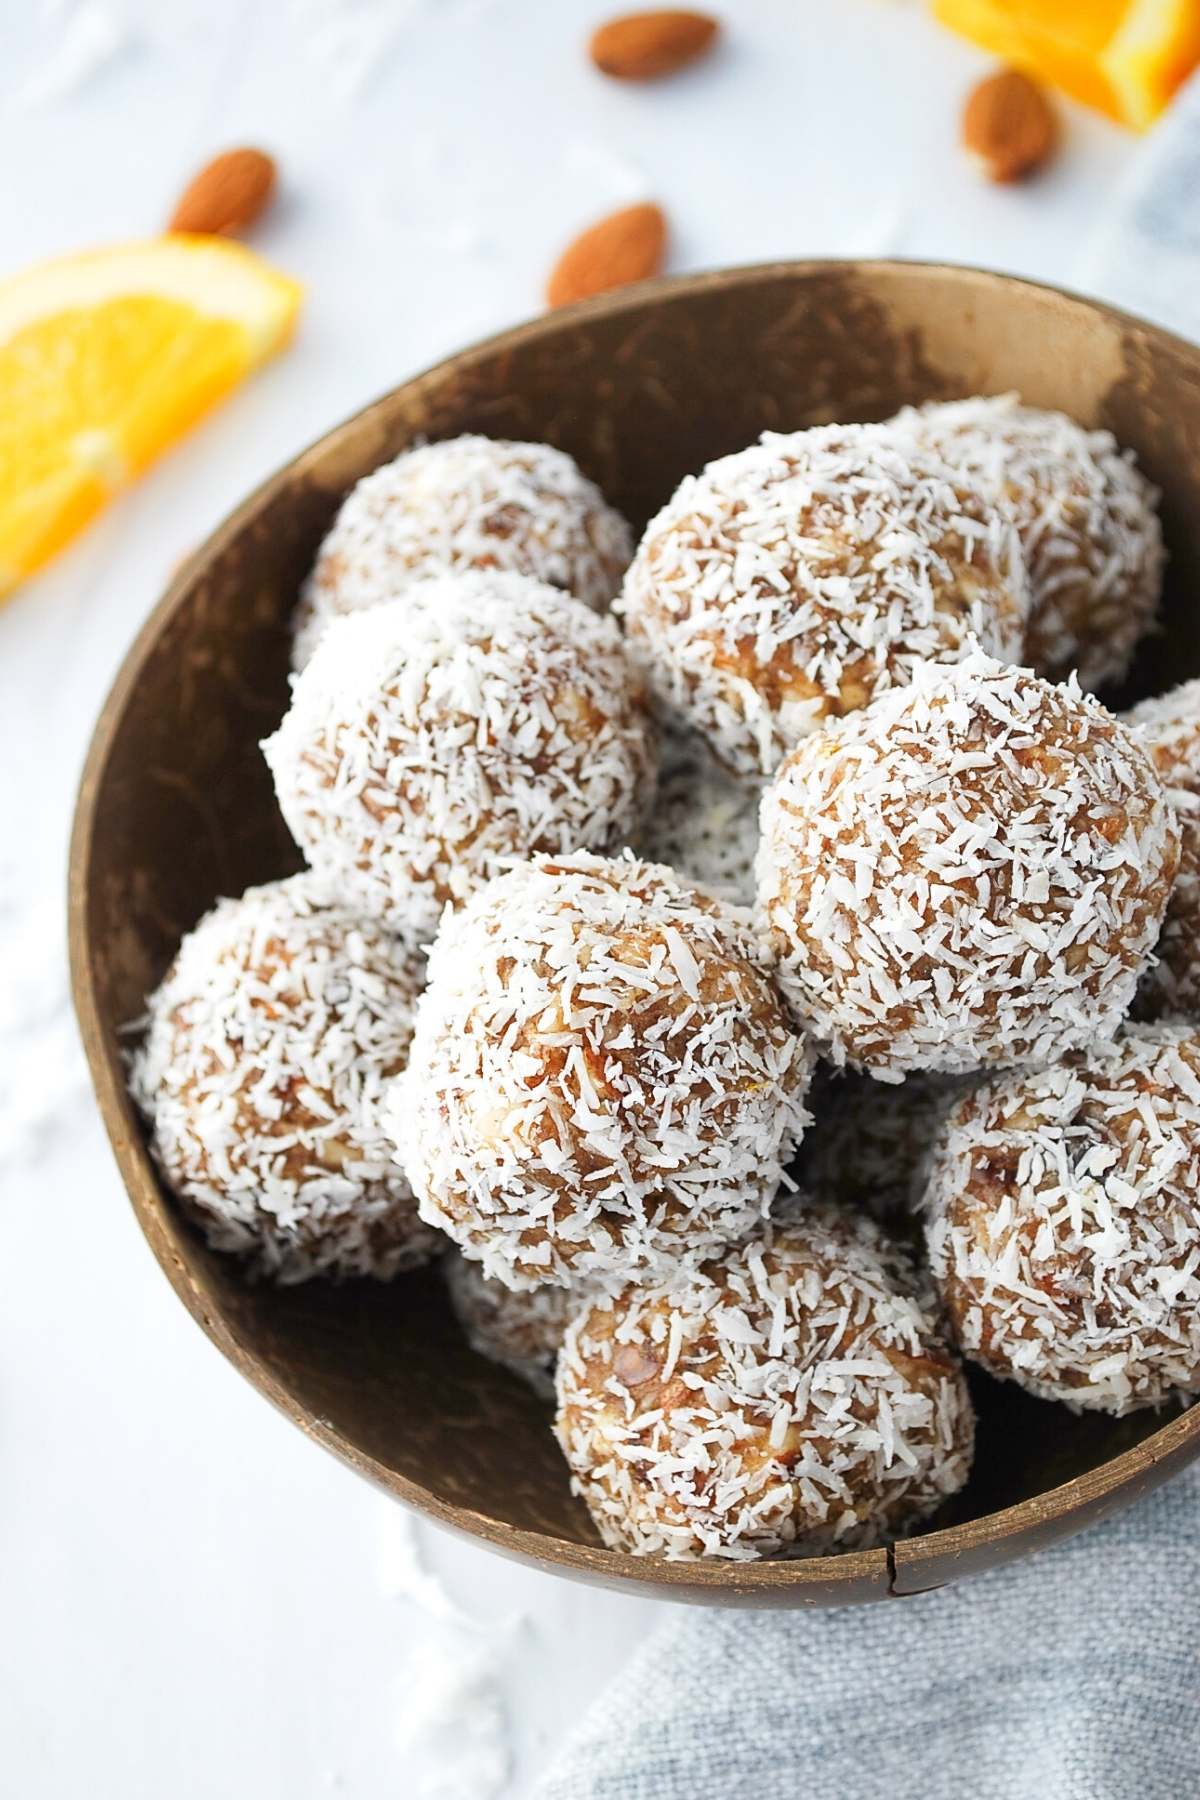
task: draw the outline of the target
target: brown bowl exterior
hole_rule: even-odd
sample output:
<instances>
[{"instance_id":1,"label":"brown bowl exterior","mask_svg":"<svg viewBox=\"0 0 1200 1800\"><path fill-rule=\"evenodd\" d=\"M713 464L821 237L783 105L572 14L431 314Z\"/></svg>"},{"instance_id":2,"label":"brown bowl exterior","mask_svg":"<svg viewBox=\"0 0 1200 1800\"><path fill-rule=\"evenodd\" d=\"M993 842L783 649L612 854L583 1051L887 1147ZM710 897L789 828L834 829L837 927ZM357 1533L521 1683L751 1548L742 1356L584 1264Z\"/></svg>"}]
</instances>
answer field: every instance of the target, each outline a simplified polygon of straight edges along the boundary
<instances>
[{"instance_id":1,"label":"brown bowl exterior","mask_svg":"<svg viewBox=\"0 0 1200 1800\"><path fill-rule=\"evenodd\" d=\"M101 1110L140 1226L182 1301L229 1360L304 1431L380 1486L439 1522L539 1566L607 1585L684 1600L759 1606L831 1605L919 1592L1021 1556L1123 1507L1200 1454L1200 1414L1080 1419L981 1377L976 1384L982 1426L977 1471L938 1529L888 1550L788 1563L701 1565L635 1559L604 1550L570 1487L542 1405L513 1377L470 1353L448 1313L437 1274L279 1291L250 1286L183 1223L157 1179L125 1088L120 1033L164 971L181 936L216 899L297 867L258 747L287 702L288 616L317 544L348 487L422 434L435 438L467 431L548 441L568 450L639 527L687 472L771 429L888 416L904 402L1009 390L1115 432L1161 489L1171 561L1164 633L1147 645L1128 693L1154 692L1199 671L1200 349L1078 297L983 272L910 264L779 264L651 283L550 315L469 350L405 384L328 435L256 492L183 568L131 649L96 729L79 797L71 861L71 951L76 1004Z\"/></svg>"}]
</instances>

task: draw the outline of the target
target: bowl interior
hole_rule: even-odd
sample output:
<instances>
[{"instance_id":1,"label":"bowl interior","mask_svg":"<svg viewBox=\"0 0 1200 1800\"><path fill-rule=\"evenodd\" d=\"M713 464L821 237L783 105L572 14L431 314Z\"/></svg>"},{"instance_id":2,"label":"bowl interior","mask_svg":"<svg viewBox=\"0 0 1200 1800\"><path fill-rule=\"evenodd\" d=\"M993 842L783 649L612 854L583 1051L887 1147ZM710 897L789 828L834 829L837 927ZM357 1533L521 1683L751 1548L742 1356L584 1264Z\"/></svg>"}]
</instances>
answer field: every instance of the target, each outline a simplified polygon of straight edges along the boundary
<instances>
[{"instance_id":1,"label":"bowl interior","mask_svg":"<svg viewBox=\"0 0 1200 1800\"><path fill-rule=\"evenodd\" d=\"M418 437L473 431L549 441L571 452L639 527L687 472L771 429L887 416L905 402L1009 390L1115 432L1160 487L1171 558L1163 633L1147 644L1122 701L1200 673L1200 536L1192 522L1200 481L1200 353L1149 328L1054 292L971 271L880 264L782 266L651 285L511 332L407 384L327 437L252 497L184 569L133 649L99 725L82 792L73 860L73 954L78 1002L101 1104L142 1227L183 1298L224 1351L302 1426L385 1486L441 1518L511 1549L603 1579L650 1579L714 1597L860 1598L887 1591L896 1569L884 1552L807 1564L738 1569L647 1568L601 1551L547 1428L547 1412L517 1380L468 1352L450 1316L436 1275L278 1291L250 1287L181 1222L157 1183L123 1085L120 1028L136 1018L184 933L215 899L298 867L257 746L287 704L288 617L318 541L348 486ZM1074 1481L1080 1497L1114 1485L1096 1474L1124 1453L1126 1475L1146 1471L1161 1417L1079 1419L981 1377L979 1462L944 1524L1003 1538L988 1516ZM926 1539L926 1548L961 1546L962 1529ZM954 1572L931 1563L928 1586Z\"/></svg>"}]
</instances>

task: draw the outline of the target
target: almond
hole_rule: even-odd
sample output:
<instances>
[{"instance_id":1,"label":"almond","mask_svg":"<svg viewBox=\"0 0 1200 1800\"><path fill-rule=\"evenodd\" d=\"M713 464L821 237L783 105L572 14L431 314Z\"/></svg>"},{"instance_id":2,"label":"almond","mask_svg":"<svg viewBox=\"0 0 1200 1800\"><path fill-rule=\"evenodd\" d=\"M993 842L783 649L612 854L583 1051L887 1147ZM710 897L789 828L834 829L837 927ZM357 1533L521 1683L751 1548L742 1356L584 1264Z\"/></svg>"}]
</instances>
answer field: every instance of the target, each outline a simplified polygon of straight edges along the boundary
<instances>
[{"instance_id":1,"label":"almond","mask_svg":"<svg viewBox=\"0 0 1200 1800\"><path fill-rule=\"evenodd\" d=\"M1058 140L1057 116L1043 88L1017 69L1004 69L980 81L967 98L962 119L962 144L992 181L1004 184L1036 173L1051 160Z\"/></svg>"},{"instance_id":2,"label":"almond","mask_svg":"<svg viewBox=\"0 0 1200 1800\"><path fill-rule=\"evenodd\" d=\"M659 1362L643 1348L633 1343L624 1343L616 1351L613 1358L613 1371L615 1378L627 1387L643 1385L659 1373Z\"/></svg>"},{"instance_id":3,"label":"almond","mask_svg":"<svg viewBox=\"0 0 1200 1800\"><path fill-rule=\"evenodd\" d=\"M694 11L664 9L622 15L600 26L590 39L589 52L593 64L603 73L620 80L645 81L668 76L705 55L715 42L719 28L717 19Z\"/></svg>"},{"instance_id":4,"label":"almond","mask_svg":"<svg viewBox=\"0 0 1200 1800\"><path fill-rule=\"evenodd\" d=\"M276 164L270 155L256 148L240 147L222 153L205 165L184 190L170 219L168 230L206 235L236 235L254 224L268 206L276 187Z\"/></svg>"},{"instance_id":5,"label":"almond","mask_svg":"<svg viewBox=\"0 0 1200 1800\"><path fill-rule=\"evenodd\" d=\"M595 223L572 242L562 254L547 283L546 296L549 306L555 307L653 276L661 270L665 252L667 230L665 216L657 205L647 202L624 208Z\"/></svg>"}]
</instances>

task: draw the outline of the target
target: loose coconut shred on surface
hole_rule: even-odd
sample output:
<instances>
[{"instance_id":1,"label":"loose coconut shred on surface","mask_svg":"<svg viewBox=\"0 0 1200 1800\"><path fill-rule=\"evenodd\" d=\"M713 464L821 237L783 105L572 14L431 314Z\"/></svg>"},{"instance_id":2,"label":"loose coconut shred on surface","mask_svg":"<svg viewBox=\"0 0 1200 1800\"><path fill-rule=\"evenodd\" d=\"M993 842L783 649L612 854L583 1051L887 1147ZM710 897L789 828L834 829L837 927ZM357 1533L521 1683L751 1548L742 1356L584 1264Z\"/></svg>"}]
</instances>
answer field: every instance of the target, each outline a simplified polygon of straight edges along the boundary
<instances>
[{"instance_id":1,"label":"loose coconut shred on surface","mask_svg":"<svg viewBox=\"0 0 1200 1800\"><path fill-rule=\"evenodd\" d=\"M595 610L604 610L615 595L633 550L629 527L568 455L550 446L466 435L410 450L358 481L322 545L296 612L293 666L305 666L330 619L395 599L415 580L451 571L494 569L528 575L572 594Z\"/></svg>"},{"instance_id":2,"label":"loose coconut shred on surface","mask_svg":"<svg viewBox=\"0 0 1200 1800\"><path fill-rule=\"evenodd\" d=\"M798 746L765 796L758 873L760 917L785 995L832 1059L892 1080L911 1070L968 1073L983 1066L1043 1062L1115 1035L1158 934L1178 863L1179 837L1163 788L1145 750L1129 730L1071 683L1057 687L976 653L959 665L920 665L907 689L897 689Z\"/></svg>"},{"instance_id":3,"label":"loose coconut shred on surface","mask_svg":"<svg viewBox=\"0 0 1200 1800\"><path fill-rule=\"evenodd\" d=\"M405 1065L423 969L393 938L339 906L326 906L311 877L301 876L250 890L238 900L223 900L186 936L171 970L149 1001L148 1030L131 1066L131 1089L151 1125L151 1149L176 1195L213 1248L241 1256L254 1272L288 1284L323 1275L388 1277L430 1258L442 1240L417 1218L415 1202L381 1127L380 1106L386 1087Z\"/></svg>"},{"instance_id":4,"label":"loose coconut shred on surface","mask_svg":"<svg viewBox=\"0 0 1200 1800\"><path fill-rule=\"evenodd\" d=\"M661 1287L627 1287L611 1301L596 1303L569 1328L559 1360L557 1432L579 1492L609 1547L682 1559L712 1556L735 1560L866 1547L913 1527L965 1483L972 1456L974 1417L961 1368L945 1342L909 1260L870 1223L823 1208L789 1207L784 1218L702 1266Z\"/></svg>"},{"instance_id":5,"label":"loose coconut shred on surface","mask_svg":"<svg viewBox=\"0 0 1200 1800\"><path fill-rule=\"evenodd\" d=\"M719 758L743 776L772 771L799 738L908 679L924 657L952 660L967 653L973 636L999 658L1019 658L1029 606L1024 564L1013 524L963 478L909 435L885 426L850 425L763 436L759 444L710 464L699 476L687 478L648 528L629 570L617 608L624 615L631 643L664 707L706 737Z\"/></svg>"},{"instance_id":6,"label":"loose coconut shred on surface","mask_svg":"<svg viewBox=\"0 0 1200 1800\"><path fill-rule=\"evenodd\" d=\"M445 924L433 948L408 1070L395 1086L389 1117L425 1220L443 1228L491 1275L518 1289L545 1282L618 1284L711 1252L764 1217L808 1117L803 1104L810 1073L810 1053L788 1019L743 915L684 885L668 867L580 855L528 862L490 885Z\"/></svg>"},{"instance_id":7,"label":"loose coconut shred on surface","mask_svg":"<svg viewBox=\"0 0 1200 1800\"><path fill-rule=\"evenodd\" d=\"M966 1094L952 1114L938 1143L926 1203L930 1264L958 1340L968 1356L1044 1398L1119 1415L1200 1391L1200 1035L1195 1027L1129 1026L1115 1045L1098 1046L1056 1068L993 1078Z\"/></svg>"}]
</instances>

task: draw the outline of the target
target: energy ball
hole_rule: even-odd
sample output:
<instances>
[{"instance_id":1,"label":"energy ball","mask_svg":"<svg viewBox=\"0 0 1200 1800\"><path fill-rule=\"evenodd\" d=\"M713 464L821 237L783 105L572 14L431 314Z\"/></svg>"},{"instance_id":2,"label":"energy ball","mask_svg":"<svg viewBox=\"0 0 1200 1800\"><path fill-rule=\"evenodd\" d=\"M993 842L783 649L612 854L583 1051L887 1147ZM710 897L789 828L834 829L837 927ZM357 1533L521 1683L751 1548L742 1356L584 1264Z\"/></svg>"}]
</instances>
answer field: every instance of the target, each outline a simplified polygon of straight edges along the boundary
<instances>
[{"instance_id":1,"label":"energy ball","mask_svg":"<svg viewBox=\"0 0 1200 1800\"><path fill-rule=\"evenodd\" d=\"M1155 953L1156 960L1145 973L1138 994L1138 1009L1147 1017L1173 1016L1200 1020L1200 681L1191 681L1156 699L1146 701L1124 716L1147 748L1164 783L1182 837L1179 867Z\"/></svg>"},{"instance_id":2,"label":"energy ball","mask_svg":"<svg viewBox=\"0 0 1200 1800\"><path fill-rule=\"evenodd\" d=\"M914 438L884 426L845 425L772 435L686 479L648 528L629 570L617 608L625 617L629 638L665 708L705 737L721 760L743 776L772 771L798 739L906 680L923 659L953 660L964 654L972 635L1002 660L1019 658L1029 605L1023 561L1013 524Z\"/></svg>"},{"instance_id":3,"label":"energy ball","mask_svg":"<svg viewBox=\"0 0 1200 1800\"><path fill-rule=\"evenodd\" d=\"M664 732L656 802L636 846L646 860L668 864L691 883L737 905L751 906L754 898L754 868L759 838L759 815L762 781L738 781L712 757L703 740L695 734L668 730Z\"/></svg>"},{"instance_id":4,"label":"energy ball","mask_svg":"<svg viewBox=\"0 0 1200 1800\"><path fill-rule=\"evenodd\" d=\"M652 795L656 755L653 727L614 620L596 616L579 601L524 575L471 573L424 583L399 604L335 621L294 686L292 704L278 731L263 745L285 819L310 864L345 902L418 943L432 939L442 912L517 860L539 852L618 849L628 841Z\"/></svg>"},{"instance_id":5,"label":"energy ball","mask_svg":"<svg viewBox=\"0 0 1200 1800\"><path fill-rule=\"evenodd\" d=\"M911 682L796 747L765 796L757 875L761 926L777 958L777 976L798 1018L832 1060L892 1081L912 1071L963 1073L989 1066L1044 1062L1114 1035L1126 1012L1163 918L1178 862L1178 834L1162 783L1134 735L1073 683L1060 687L977 654L957 665L923 665Z\"/></svg>"},{"instance_id":6,"label":"energy ball","mask_svg":"<svg viewBox=\"0 0 1200 1800\"><path fill-rule=\"evenodd\" d=\"M152 1150L167 1183L213 1249L241 1257L253 1273L287 1284L323 1275L388 1277L429 1259L445 1240L418 1219L413 1193L397 1166L380 1118L381 1095L406 1062L423 970L395 939L336 905L325 905L310 877L302 876L251 889L239 899L223 900L185 937L168 975L149 1000L146 1034L132 1061L131 1091L150 1125Z\"/></svg>"},{"instance_id":7,"label":"energy ball","mask_svg":"<svg viewBox=\"0 0 1200 1800\"><path fill-rule=\"evenodd\" d=\"M569 1327L559 1359L557 1433L580 1494L608 1547L674 1559L802 1556L870 1546L902 1534L926 1518L967 1480L973 1452L974 1415L959 1361L949 1349L907 1258L870 1221L819 1209L799 1210L701 1266L657 1287L627 1286L612 1302L596 1302Z\"/></svg>"},{"instance_id":8,"label":"energy ball","mask_svg":"<svg viewBox=\"0 0 1200 1800\"><path fill-rule=\"evenodd\" d=\"M937 1147L926 1203L929 1259L955 1334L966 1356L1042 1398L1118 1415L1200 1391L1200 1035L1189 1026L1129 1027L1118 1041L1069 1058L1056 1068L993 1077L966 1094L949 1118Z\"/></svg>"},{"instance_id":9,"label":"energy ball","mask_svg":"<svg viewBox=\"0 0 1200 1800\"><path fill-rule=\"evenodd\" d=\"M771 980L746 916L687 886L666 866L581 855L559 860L539 857L497 880L446 921L434 945L408 1069L395 1086L390 1117L424 1220L442 1227L490 1275L517 1289L545 1283L614 1285L708 1253L764 1217L807 1118L803 1105L811 1059Z\"/></svg>"},{"instance_id":10,"label":"energy ball","mask_svg":"<svg viewBox=\"0 0 1200 1800\"><path fill-rule=\"evenodd\" d=\"M496 569L527 575L570 593L594 609L604 611L616 593L633 548L628 525L568 455L549 446L468 435L409 450L359 481L347 498L321 547L297 609L294 667L304 667L329 619L395 599L416 579L451 571Z\"/></svg>"},{"instance_id":11,"label":"energy ball","mask_svg":"<svg viewBox=\"0 0 1200 1800\"><path fill-rule=\"evenodd\" d=\"M963 1087L961 1077L915 1073L898 1083L886 1083L850 1070L833 1071L822 1065L815 1078L807 1101L814 1122L805 1134L793 1174L805 1190L848 1209L865 1211L885 1228L909 1239L919 1237L918 1210L924 1191L931 1154L941 1123Z\"/></svg>"},{"instance_id":12,"label":"energy ball","mask_svg":"<svg viewBox=\"0 0 1200 1800\"><path fill-rule=\"evenodd\" d=\"M1015 520L1029 572L1031 608L1024 658L1037 672L1058 681L1074 670L1088 690L1120 679L1127 673L1137 642L1154 624L1160 597L1164 553L1157 507L1158 494L1106 430L1088 431L1061 413L1024 406L1012 394L997 398L977 398L903 413L898 421L999 502Z\"/></svg>"},{"instance_id":13,"label":"energy ball","mask_svg":"<svg viewBox=\"0 0 1200 1800\"><path fill-rule=\"evenodd\" d=\"M452 1251L443 1258L441 1266L455 1314L473 1351L521 1376L541 1399L554 1399L554 1371L564 1332L574 1309L582 1303L579 1294L554 1284L518 1291L486 1276L479 1265Z\"/></svg>"}]
</instances>

